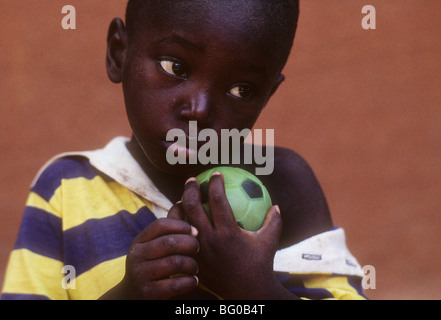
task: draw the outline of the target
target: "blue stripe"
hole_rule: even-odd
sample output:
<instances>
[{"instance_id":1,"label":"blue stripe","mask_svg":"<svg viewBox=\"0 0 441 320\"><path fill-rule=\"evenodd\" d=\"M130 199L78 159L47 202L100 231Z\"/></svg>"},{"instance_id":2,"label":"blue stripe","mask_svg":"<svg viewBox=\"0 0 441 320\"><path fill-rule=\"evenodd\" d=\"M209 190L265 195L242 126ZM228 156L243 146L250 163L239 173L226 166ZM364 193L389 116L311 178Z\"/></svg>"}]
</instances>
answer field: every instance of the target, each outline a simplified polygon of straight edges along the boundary
<instances>
[{"instance_id":1,"label":"blue stripe","mask_svg":"<svg viewBox=\"0 0 441 320\"><path fill-rule=\"evenodd\" d=\"M296 295L296 296L305 298L309 299L318 300L333 298L335 297L327 290L322 288L311 288L287 287L288 290Z\"/></svg>"},{"instance_id":2,"label":"blue stripe","mask_svg":"<svg viewBox=\"0 0 441 320\"><path fill-rule=\"evenodd\" d=\"M65 247L65 264L74 266L78 276L105 261L117 258L126 255L131 244L136 235L156 219L152 212L146 207L142 207L136 214L132 214L125 211L121 211L112 216L101 219L91 219L78 226L65 231L64 233Z\"/></svg>"},{"instance_id":3,"label":"blue stripe","mask_svg":"<svg viewBox=\"0 0 441 320\"><path fill-rule=\"evenodd\" d=\"M293 278L294 276L288 273L275 272L276 277L281 284L285 283L284 282L289 280ZM301 281L300 283L302 283Z\"/></svg>"},{"instance_id":4,"label":"blue stripe","mask_svg":"<svg viewBox=\"0 0 441 320\"><path fill-rule=\"evenodd\" d=\"M14 249L27 249L35 253L61 261L62 259L62 224L61 219L43 210L32 207L26 207Z\"/></svg>"},{"instance_id":5,"label":"blue stripe","mask_svg":"<svg viewBox=\"0 0 441 320\"><path fill-rule=\"evenodd\" d=\"M281 273L277 272L276 276L280 283L288 290L299 297L302 297L310 299L318 299L333 298L333 296L328 290L321 288L305 288L304 284L301 277L287 273Z\"/></svg>"},{"instance_id":6,"label":"blue stripe","mask_svg":"<svg viewBox=\"0 0 441 320\"><path fill-rule=\"evenodd\" d=\"M349 285L355 289L359 295L367 299L367 298L364 294L364 290L362 287L362 278L355 276L347 276Z\"/></svg>"},{"instance_id":7,"label":"blue stripe","mask_svg":"<svg viewBox=\"0 0 441 320\"><path fill-rule=\"evenodd\" d=\"M71 179L83 177L89 180L93 179L97 174L86 158L78 157L74 157L70 158L63 158L55 162L45 169L38 179L36 183L31 190L39 195L48 202L50 200L57 189L61 184L62 179Z\"/></svg>"},{"instance_id":8,"label":"blue stripe","mask_svg":"<svg viewBox=\"0 0 441 320\"><path fill-rule=\"evenodd\" d=\"M19 294L5 293L1 295L1 300L51 300L46 296L42 295L24 294Z\"/></svg>"}]
</instances>

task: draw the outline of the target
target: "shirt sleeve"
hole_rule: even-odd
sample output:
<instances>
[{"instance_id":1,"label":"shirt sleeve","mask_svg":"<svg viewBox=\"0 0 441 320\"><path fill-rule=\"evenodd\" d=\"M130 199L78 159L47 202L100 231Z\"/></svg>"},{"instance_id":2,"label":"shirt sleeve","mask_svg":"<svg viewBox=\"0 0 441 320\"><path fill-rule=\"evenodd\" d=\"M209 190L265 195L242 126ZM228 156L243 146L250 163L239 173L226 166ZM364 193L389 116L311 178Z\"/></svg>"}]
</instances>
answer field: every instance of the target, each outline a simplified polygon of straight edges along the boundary
<instances>
[{"instance_id":1,"label":"shirt sleeve","mask_svg":"<svg viewBox=\"0 0 441 320\"><path fill-rule=\"evenodd\" d=\"M278 279L288 290L300 298L306 300L324 300L328 299L333 300L366 300L361 284L362 278L355 276L334 275L316 274L296 274L276 273Z\"/></svg>"},{"instance_id":2,"label":"shirt sleeve","mask_svg":"<svg viewBox=\"0 0 441 320\"><path fill-rule=\"evenodd\" d=\"M68 299L68 293L63 287L63 280L66 275L63 271L63 244L61 186L64 169L64 162L60 161L47 168L39 177L31 189L26 204L17 238L9 259L1 299L6 300L45 300L49 299L58 300Z\"/></svg>"},{"instance_id":3,"label":"shirt sleeve","mask_svg":"<svg viewBox=\"0 0 441 320\"><path fill-rule=\"evenodd\" d=\"M62 261L61 220L54 208L37 194L31 191L28 199L15 245L10 255L6 273L4 286L2 295L2 299L12 300L19 299L33 300L36 299L53 299L60 300L67 299L67 294L62 285L63 275L62 270L64 265Z\"/></svg>"},{"instance_id":4,"label":"shirt sleeve","mask_svg":"<svg viewBox=\"0 0 441 320\"><path fill-rule=\"evenodd\" d=\"M281 250L276 253L274 264L274 270L279 280L286 288L299 297L303 299L326 299L353 300L366 299L362 286L362 279L364 275L361 267L356 259L349 251L346 245L346 240L344 230L340 228L335 228L332 230L312 237L290 247Z\"/></svg>"}]
</instances>

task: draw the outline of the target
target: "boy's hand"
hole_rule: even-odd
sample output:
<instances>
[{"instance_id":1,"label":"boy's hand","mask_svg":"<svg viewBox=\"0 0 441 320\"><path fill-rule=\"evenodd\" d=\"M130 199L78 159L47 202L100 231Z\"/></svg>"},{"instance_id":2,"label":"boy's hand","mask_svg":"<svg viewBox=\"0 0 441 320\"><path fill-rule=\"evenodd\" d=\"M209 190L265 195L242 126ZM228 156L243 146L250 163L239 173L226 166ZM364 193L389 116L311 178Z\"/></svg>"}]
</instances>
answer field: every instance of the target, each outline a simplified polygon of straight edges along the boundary
<instances>
[{"instance_id":1,"label":"boy's hand","mask_svg":"<svg viewBox=\"0 0 441 320\"><path fill-rule=\"evenodd\" d=\"M185 187L181 204L183 212L191 224L197 228L199 232L198 238L200 245L200 251L196 257L200 267L199 277L204 285L225 299L262 299L279 298L285 293L274 275L273 268L274 255L277 250L279 238L281 231L281 219L277 207L272 207L269 211L261 229L256 232L246 231L238 226L225 194L223 176L215 173L210 180L208 191L209 203L212 215L212 222L208 217L202 205L198 181L190 178Z\"/></svg>"},{"instance_id":2,"label":"boy's hand","mask_svg":"<svg viewBox=\"0 0 441 320\"><path fill-rule=\"evenodd\" d=\"M134 239L128 253L126 261L126 274L121 284L123 291L127 294L129 299L168 299L194 289L198 284L198 279L196 275L199 269L196 260L192 257L199 251L199 244L196 238L197 232L195 228L190 226L187 222L179 220L166 218L157 220L148 226ZM177 210L174 206L170 211Z\"/></svg>"}]
</instances>

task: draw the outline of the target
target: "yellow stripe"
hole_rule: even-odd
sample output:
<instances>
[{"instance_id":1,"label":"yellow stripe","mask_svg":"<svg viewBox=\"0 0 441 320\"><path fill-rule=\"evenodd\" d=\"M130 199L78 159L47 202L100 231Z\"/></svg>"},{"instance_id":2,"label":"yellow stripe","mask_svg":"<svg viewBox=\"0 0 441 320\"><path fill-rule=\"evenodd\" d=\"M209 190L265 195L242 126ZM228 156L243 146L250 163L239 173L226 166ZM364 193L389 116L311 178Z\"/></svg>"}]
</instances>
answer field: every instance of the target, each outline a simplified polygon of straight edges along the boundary
<instances>
[{"instance_id":1,"label":"yellow stripe","mask_svg":"<svg viewBox=\"0 0 441 320\"><path fill-rule=\"evenodd\" d=\"M26 206L33 207L43 210L52 214L60 218L61 218L60 212L50 203L49 203L36 193L34 192L30 192L26 205Z\"/></svg>"},{"instance_id":2,"label":"yellow stripe","mask_svg":"<svg viewBox=\"0 0 441 320\"><path fill-rule=\"evenodd\" d=\"M78 300L94 300L99 298L116 285L123 279L125 272L125 265L126 255L118 258L101 263L90 270L78 276L75 281L75 289L69 289L69 295L71 299Z\"/></svg>"},{"instance_id":3,"label":"yellow stripe","mask_svg":"<svg viewBox=\"0 0 441 320\"><path fill-rule=\"evenodd\" d=\"M26 249L20 249L12 251L10 258L6 274L3 292L15 294L27 294L42 295L57 300L63 300L68 298L67 293L62 287L62 281L64 274L62 273L63 263L59 261L36 254Z\"/></svg>"},{"instance_id":4,"label":"yellow stripe","mask_svg":"<svg viewBox=\"0 0 441 320\"><path fill-rule=\"evenodd\" d=\"M347 277L341 276L317 276L315 277L307 277L304 281L304 286L307 288L322 288L327 290L333 295L335 299L342 300L366 300L363 296L359 295L357 291L349 283Z\"/></svg>"},{"instance_id":5,"label":"yellow stripe","mask_svg":"<svg viewBox=\"0 0 441 320\"><path fill-rule=\"evenodd\" d=\"M71 278L69 284L70 288L66 290L63 287L63 280L66 275L75 276L71 273L67 274L62 272L64 264L62 262L36 254L26 249L19 249L12 252L10 257L2 293L21 294L42 295L54 300L64 300L68 299L81 300L93 300L97 299L117 284L123 279L125 272L125 256L104 262L75 278Z\"/></svg>"},{"instance_id":6,"label":"yellow stripe","mask_svg":"<svg viewBox=\"0 0 441 320\"><path fill-rule=\"evenodd\" d=\"M116 182L106 182L99 175L91 180L80 178L64 180L60 188L58 188L49 203L56 208L57 204L51 202L59 199L63 199L62 209L63 221L63 231L70 229L79 225L90 219L102 219L113 215L123 210L128 212L134 214L141 208L146 205L152 211L152 204L146 200L142 199L122 185Z\"/></svg>"}]
</instances>

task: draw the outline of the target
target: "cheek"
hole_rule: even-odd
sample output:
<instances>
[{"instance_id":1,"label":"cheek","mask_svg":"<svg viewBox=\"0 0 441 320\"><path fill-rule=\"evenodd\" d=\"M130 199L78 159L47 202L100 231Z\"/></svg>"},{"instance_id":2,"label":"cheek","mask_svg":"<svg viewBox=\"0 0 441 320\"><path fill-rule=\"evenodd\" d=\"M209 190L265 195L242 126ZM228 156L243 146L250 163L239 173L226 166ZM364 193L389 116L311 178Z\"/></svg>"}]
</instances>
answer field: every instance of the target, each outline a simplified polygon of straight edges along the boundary
<instances>
[{"instance_id":1,"label":"cheek","mask_svg":"<svg viewBox=\"0 0 441 320\"><path fill-rule=\"evenodd\" d=\"M157 82L152 75L153 73L149 70L152 67L134 63L124 70L123 85L124 99L127 113L129 120L132 125L136 124L136 128L142 126L142 123L148 124L155 123L158 125L165 110L159 107L164 105L163 97L155 86Z\"/></svg>"},{"instance_id":2,"label":"cheek","mask_svg":"<svg viewBox=\"0 0 441 320\"><path fill-rule=\"evenodd\" d=\"M230 113L221 113L218 117L218 121L217 123L218 129L237 129L240 131L244 129L252 129L260 114L261 113L254 109L244 110L245 109L239 110L236 108L232 108Z\"/></svg>"}]
</instances>

